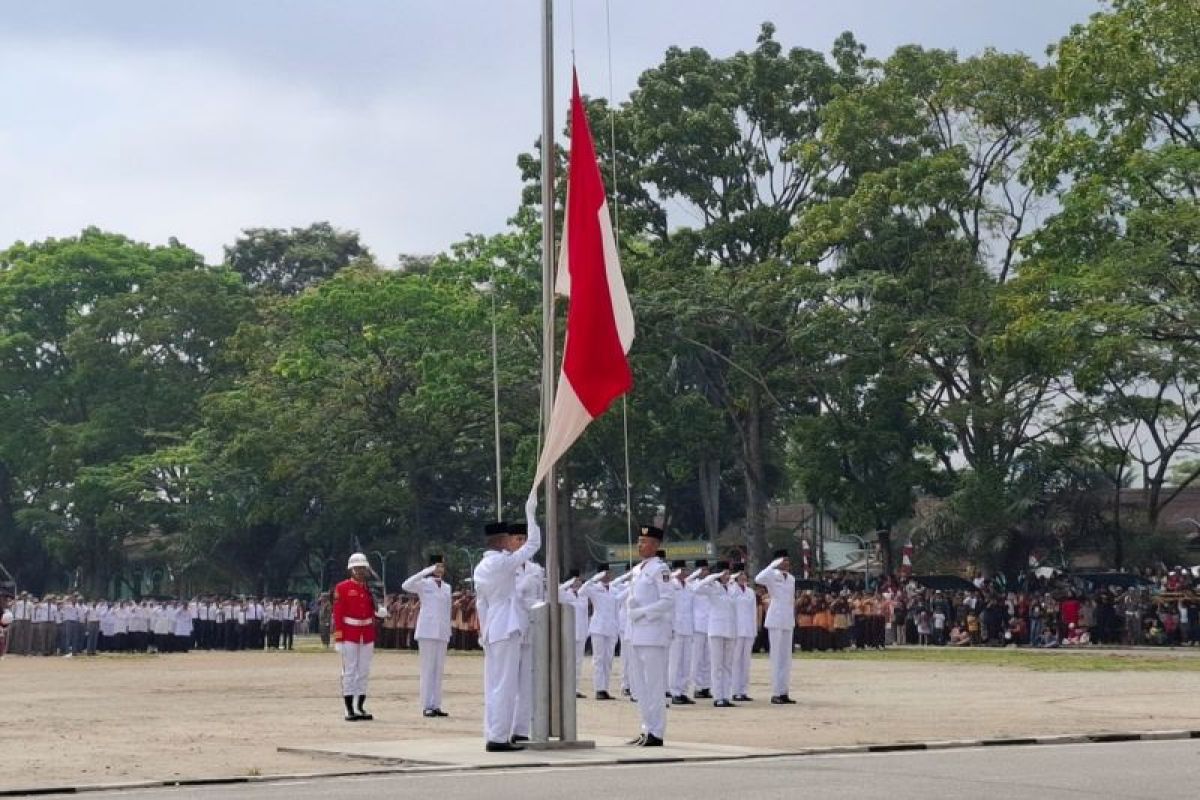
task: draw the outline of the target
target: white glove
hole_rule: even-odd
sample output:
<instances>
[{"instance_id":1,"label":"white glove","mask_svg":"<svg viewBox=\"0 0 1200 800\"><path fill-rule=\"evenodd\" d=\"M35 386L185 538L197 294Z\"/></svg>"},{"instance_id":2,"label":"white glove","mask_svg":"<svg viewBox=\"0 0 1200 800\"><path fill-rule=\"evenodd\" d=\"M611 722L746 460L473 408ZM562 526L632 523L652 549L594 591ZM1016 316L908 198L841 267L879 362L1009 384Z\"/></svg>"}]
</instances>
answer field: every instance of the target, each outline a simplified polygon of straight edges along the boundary
<instances>
[{"instance_id":1,"label":"white glove","mask_svg":"<svg viewBox=\"0 0 1200 800\"><path fill-rule=\"evenodd\" d=\"M537 524L536 519L536 513L538 505L537 493L535 491L529 496L525 505L526 520L530 532L536 528L540 536L540 528Z\"/></svg>"}]
</instances>

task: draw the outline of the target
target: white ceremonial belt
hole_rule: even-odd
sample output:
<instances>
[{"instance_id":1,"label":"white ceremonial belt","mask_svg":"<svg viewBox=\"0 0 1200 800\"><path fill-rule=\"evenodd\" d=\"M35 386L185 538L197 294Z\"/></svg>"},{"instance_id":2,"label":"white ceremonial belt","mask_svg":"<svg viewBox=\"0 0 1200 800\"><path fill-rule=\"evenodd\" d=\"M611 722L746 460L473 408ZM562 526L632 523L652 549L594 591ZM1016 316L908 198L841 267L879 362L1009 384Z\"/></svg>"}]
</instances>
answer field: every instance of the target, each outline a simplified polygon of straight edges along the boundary
<instances>
[{"instance_id":1,"label":"white ceremonial belt","mask_svg":"<svg viewBox=\"0 0 1200 800\"><path fill-rule=\"evenodd\" d=\"M356 618L344 617L344 622L347 624L352 626L363 627L369 626L374 624L374 618Z\"/></svg>"}]
</instances>

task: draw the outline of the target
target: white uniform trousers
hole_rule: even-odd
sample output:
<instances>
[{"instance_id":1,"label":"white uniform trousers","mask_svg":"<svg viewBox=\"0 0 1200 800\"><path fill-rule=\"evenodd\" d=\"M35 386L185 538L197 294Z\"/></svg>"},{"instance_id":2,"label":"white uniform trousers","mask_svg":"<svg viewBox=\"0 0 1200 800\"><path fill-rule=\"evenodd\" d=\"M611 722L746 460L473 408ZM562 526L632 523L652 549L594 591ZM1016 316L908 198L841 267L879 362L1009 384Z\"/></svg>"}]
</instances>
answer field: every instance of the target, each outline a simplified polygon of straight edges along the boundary
<instances>
[{"instance_id":1,"label":"white uniform trousers","mask_svg":"<svg viewBox=\"0 0 1200 800\"><path fill-rule=\"evenodd\" d=\"M734 649L732 673L732 692L736 695L748 695L749 678L753 637L745 637L739 636L734 641Z\"/></svg>"},{"instance_id":2,"label":"white uniform trousers","mask_svg":"<svg viewBox=\"0 0 1200 800\"><path fill-rule=\"evenodd\" d=\"M587 638L575 641L575 688L576 692L580 691L581 684L582 666L584 660Z\"/></svg>"},{"instance_id":3,"label":"white uniform trousers","mask_svg":"<svg viewBox=\"0 0 1200 800\"><path fill-rule=\"evenodd\" d=\"M616 643L616 637L596 634L591 635L593 654L593 684L595 692L608 691Z\"/></svg>"},{"instance_id":4,"label":"white uniform trousers","mask_svg":"<svg viewBox=\"0 0 1200 800\"><path fill-rule=\"evenodd\" d=\"M793 658L792 647L794 635L794 630L789 628L768 628L769 644L769 656L771 668L771 687L772 696L787 695L789 691L791 670Z\"/></svg>"},{"instance_id":5,"label":"white uniform trousers","mask_svg":"<svg viewBox=\"0 0 1200 800\"><path fill-rule=\"evenodd\" d=\"M499 743L508 742L513 734L515 708L518 696L519 668L521 645L520 633L505 639L488 643L484 652L484 734L487 741Z\"/></svg>"},{"instance_id":6,"label":"white uniform trousers","mask_svg":"<svg viewBox=\"0 0 1200 800\"><path fill-rule=\"evenodd\" d=\"M417 639L420 661L420 686L422 710L441 709L443 679L448 642L436 639Z\"/></svg>"},{"instance_id":7,"label":"white uniform trousers","mask_svg":"<svg viewBox=\"0 0 1200 800\"><path fill-rule=\"evenodd\" d=\"M620 645L621 657L622 658L620 683L622 691L628 690L632 693L630 678L630 673L628 647L623 637L618 636L618 641Z\"/></svg>"},{"instance_id":8,"label":"white uniform trousers","mask_svg":"<svg viewBox=\"0 0 1200 800\"><path fill-rule=\"evenodd\" d=\"M712 693L714 700L730 700L732 693L732 675L735 638L709 635L707 641L711 665Z\"/></svg>"},{"instance_id":9,"label":"white uniform trousers","mask_svg":"<svg viewBox=\"0 0 1200 800\"><path fill-rule=\"evenodd\" d=\"M692 641L693 645L691 679L695 689L710 689L712 685L710 663L710 655L707 634L700 632L693 634Z\"/></svg>"},{"instance_id":10,"label":"white uniform trousers","mask_svg":"<svg viewBox=\"0 0 1200 800\"><path fill-rule=\"evenodd\" d=\"M512 734L530 737L532 717L533 672L532 643L526 642L520 645L517 688L518 694L514 707L514 714Z\"/></svg>"},{"instance_id":11,"label":"white uniform trousers","mask_svg":"<svg viewBox=\"0 0 1200 800\"><path fill-rule=\"evenodd\" d=\"M368 681L374 650L374 643L343 642L339 644L342 669L341 679L343 695L366 695Z\"/></svg>"},{"instance_id":12,"label":"white uniform trousers","mask_svg":"<svg viewBox=\"0 0 1200 800\"><path fill-rule=\"evenodd\" d=\"M688 683L690 678L691 658L693 646L692 636L688 635L674 634L670 645L668 674L669 678L668 688L673 696L687 695L688 690Z\"/></svg>"},{"instance_id":13,"label":"white uniform trousers","mask_svg":"<svg viewBox=\"0 0 1200 800\"><path fill-rule=\"evenodd\" d=\"M665 681L668 652L668 646L629 645L629 664L631 672L631 686L638 700L638 709L641 720L641 731L664 739L666 722Z\"/></svg>"}]
</instances>

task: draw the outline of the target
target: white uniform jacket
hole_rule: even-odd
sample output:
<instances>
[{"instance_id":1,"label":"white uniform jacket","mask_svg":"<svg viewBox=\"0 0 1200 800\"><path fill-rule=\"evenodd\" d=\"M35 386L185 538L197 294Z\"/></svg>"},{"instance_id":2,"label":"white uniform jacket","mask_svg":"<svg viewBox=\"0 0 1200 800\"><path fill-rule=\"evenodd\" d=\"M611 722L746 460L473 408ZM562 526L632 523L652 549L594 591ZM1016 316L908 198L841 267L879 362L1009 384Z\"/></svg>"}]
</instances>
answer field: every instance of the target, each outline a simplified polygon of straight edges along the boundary
<instances>
[{"instance_id":1,"label":"white uniform jacket","mask_svg":"<svg viewBox=\"0 0 1200 800\"><path fill-rule=\"evenodd\" d=\"M674 593L672 589L669 567L658 557L650 557L632 570L633 574L629 581L630 587L626 598L629 632L629 644L643 646L669 646L673 627Z\"/></svg>"},{"instance_id":2,"label":"white uniform jacket","mask_svg":"<svg viewBox=\"0 0 1200 800\"><path fill-rule=\"evenodd\" d=\"M528 614L518 594L516 585L519 568L537 552L541 543L541 531L536 525L530 525L526 543L514 552L488 550L476 567L473 574L480 627L480 642L486 644L504 640L516 633L524 634L529 625Z\"/></svg>"},{"instance_id":3,"label":"white uniform jacket","mask_svg":"<svg viewBox=\"0 0 1200 800\"><path fill-rule=\"evenodd\" d=\"M590 600L593 611L588 630L590 634L617 638L619 630L619 620L618 609L621 599L619 593L612 590L609 586L598 580L590 580L581 588L580 594Z\"/></svg>"},{"instance_id":4,"label":"white uniform jacket","mask_svg":"<svg viewBox=\"0 0 1200 800\"><path fill-rule=\"evenodd\" d=\"M783 572L776 567L784 560L780 558L772 562L755 577L754 582L766 588L770 599L765 617L764 626L769 629L795 629L795 577L791 573Z\"/></svg>"},{"instance_id":5,"label":"white uniform jacket","mask_svg":"<svg viewBox=\"0 0 1200 800\"><path fill-rule=\"evenodd\" d=\"M451 633L451 617L452 589L449 583L443 579L440 583L432 575L438 565L432 565L406 579L402 584L402 590L419 596L420 604L414 638L449 642Z\"/></svg>"},{"instance_id":6,"label":"white uniform jacket","mask_svg":"<svg viewBox=\"0 0 1200 800\"><path fill-rule=\"evenodd\" d=\"M707 627L705 632L710 636L736 638L737 634L736 614L734 597L730 592L728 586L719 582L720 573L713 573L701 580L696 587L697 595L706 598L708 602Z\"/></svg>"}]
</instances>

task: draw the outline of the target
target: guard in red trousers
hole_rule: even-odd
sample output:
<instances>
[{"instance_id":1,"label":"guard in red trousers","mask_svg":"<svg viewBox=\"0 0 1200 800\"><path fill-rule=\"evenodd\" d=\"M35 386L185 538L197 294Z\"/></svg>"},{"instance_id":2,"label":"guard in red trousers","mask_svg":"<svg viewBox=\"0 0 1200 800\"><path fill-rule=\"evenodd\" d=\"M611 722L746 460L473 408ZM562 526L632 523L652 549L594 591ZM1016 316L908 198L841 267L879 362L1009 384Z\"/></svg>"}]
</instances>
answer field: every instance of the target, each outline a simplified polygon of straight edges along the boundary
<instances>
[{"instance_id":1,"label":"guard in red trousers","mask_svg":"<svg viewBox=\"0 0 1200 800\"><path fill-rule=\"evenodd\" d=\"M355 552L349 559L347 567L351 576L335 586L333 593L332 620L335 648L340 653L342 666L342 689L347 721L372 720L373 716L365 711L364 706L375 641L375 618L386 616L386 609L377 609L367 582L370 566L365 554Z\"/></svg>"}]
</instances>

